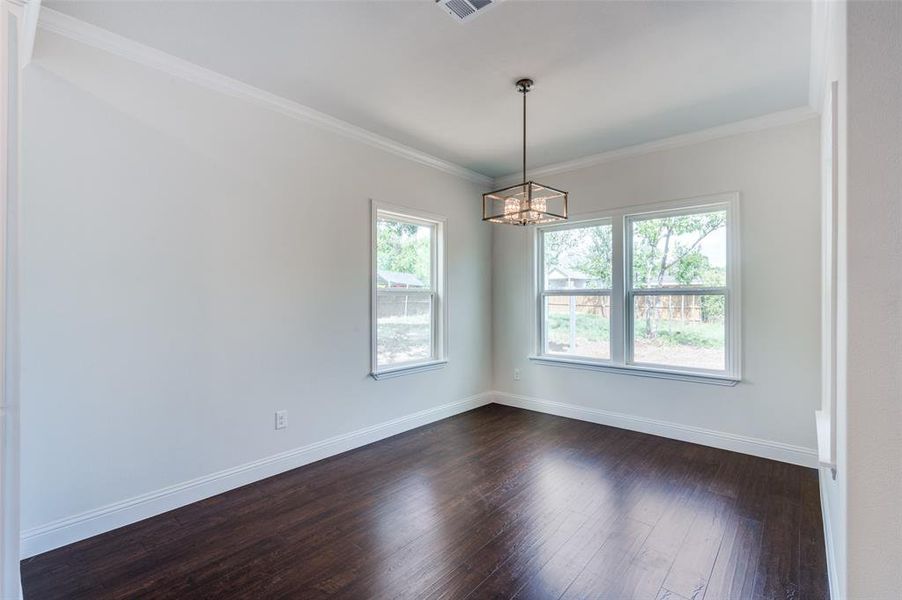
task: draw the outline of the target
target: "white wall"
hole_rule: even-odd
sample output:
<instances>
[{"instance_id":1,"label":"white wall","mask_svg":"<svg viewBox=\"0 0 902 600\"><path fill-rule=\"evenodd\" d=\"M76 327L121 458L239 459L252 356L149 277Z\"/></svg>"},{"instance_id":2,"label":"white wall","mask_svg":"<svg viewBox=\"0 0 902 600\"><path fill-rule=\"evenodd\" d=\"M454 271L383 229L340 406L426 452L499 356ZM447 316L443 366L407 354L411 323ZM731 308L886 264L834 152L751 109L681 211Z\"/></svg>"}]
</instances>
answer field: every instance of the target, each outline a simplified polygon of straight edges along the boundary
<instances>
[{"instance_id":1,"label":"white wall","mask_svg":"<svg viewBox=\"0 0 902 600\"><path fill-rule=\"evenodd\" d=\"M819 476L831 590L835 600L846 599L846 489L848 476L846 454L846 429L847 417L846 372L847 356L846 349L847 329L844 315L847 310L847 262L845 253L847 233L846 217L848 201L846 176L847 172L847 106L848 102L846 68L846 2L827 2L813 7L823 11L825 23L824 79L821 83L824 102L821 119L822 132L826 135L833 114L826 110L832 82L837 81L837 126L835 134L837 141L836 188L837 196L836 293L835 315L826 310L822 316L829 326L834 319L836 328L835 347L836 374L835 381L835 407L823 406L832 421L830 431L836 438L832 440L835 468L821 468ZM833 167L825 160L822 167L825 171ZM825 276L822 283L826 289L830 284ZM833 173L821 173L826 177L832 177Z\"/></svg>"},{"instance_id":2,"label":"white wall","mask_svg":"<svg viewBox=\"0 0 902 600\"><path fill-rule=\"evenodd\" d=\"M902 589L902 399L902 203L902 2L887 2L849 2L847 17L848 158L846 224L847 365L845 407L846 534L847 598L897 599Z\"/></svg>"},{"instance_id":3,"label":"white wall","mask_svg":"<svg viewBox=\"0 0 902 600\"><path fill-rule=\"evenodd\" d=\"M733 191L740 191L742 279L743 382L732 388L534 364L529 361L530 315L528 229L498 228L494 240L494 274L495 390L668 423L688 427L802 447L809 457L816 444L813 411L819 406L819 181L818 168L819 124L815 118L800 123L615 161L563 174L541 177L539 181L570 192L572 214ZM513 369L521 368L522 380L513 381Z\"/></svg>"},{"instance_id":4,"label":"white wall","mask_svg":"<svg viewBox=\"0 0 902 600\"><path fill-rule=\"evenodd\" d=\"M24 206L22 240L22 526L27 530L158 489L486 391L491 385L491 227L478 220L481 186L44 32L25 80ZM444 369L377 382L369 377L370 197L446 215L450 305L449 362ZM272 415L277 408L289 410L289 428L275 432Z\"/></svg>"},{"instance_id":5,"label":"white wall","mask_svg":"<svg viewBox=\"0 0 902 600\"><path fill-rule=\"evenodd\" d=\"M902 179L902 4L895 2L827 3L830 27L825 56L826 84L839 81L838 148L838 219L837 336L836 459L835 478L828 469L821 469L822 506L824 510L834 598L897 598L902 584L902 508L902 373L899 360L902 349Z\"/></svg>"}]
</instances>

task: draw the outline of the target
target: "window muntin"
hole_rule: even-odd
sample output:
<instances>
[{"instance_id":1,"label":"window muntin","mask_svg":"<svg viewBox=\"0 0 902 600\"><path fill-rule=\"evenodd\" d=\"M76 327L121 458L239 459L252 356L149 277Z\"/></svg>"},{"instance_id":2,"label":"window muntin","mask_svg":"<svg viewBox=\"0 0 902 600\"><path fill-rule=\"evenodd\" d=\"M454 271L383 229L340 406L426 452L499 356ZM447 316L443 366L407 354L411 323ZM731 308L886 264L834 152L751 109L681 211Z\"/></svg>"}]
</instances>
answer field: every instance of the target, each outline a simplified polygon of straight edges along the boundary
<instances>
[{"instance_id":1,"label":"window muntin","mask_svg":"<svg viewBox=\"0 0 902 600\"><path fill-rule=\"evenodd\" d=\"M608 212L605 218L554 226L539 227L536 234L537 320L536 358L614 371L646 372L658 376L732 382L739 381L738 251L737 196L727 194L697 202L685 201ZM566 267L594 265L597 282L588 282L586 277L564 279L564 274L551 271L561 263ZM606 251L590 255L586 242L591 228L607 225L610 229L594 232L594 238L607 237Z\"/></svg>"},{"instance_id":2,"label":"window muntin","mask_svg":"<svg viewBox=\"0 0 902 600\"><path fill-rule=\"evenodd\" d=\"M611 316L612 249L612 223L606 219L583 224L560 226L540 231L542 289L540 295L542 354L607 360L611 358L610 320Z\"/></svg>"},{"instance_id":3,"label":"window muntin","mask_svg":"<svg viewBox=\"0 0 902 600\"><path fill-rule=\"evenodd\" d=\"M377 374L434 363L443 359L441 341L442 312L443 308L440 252L444 225L439 221L401 213L378 209L374 221L374 255L373 374Z\"/></svg>"}]
</instances>

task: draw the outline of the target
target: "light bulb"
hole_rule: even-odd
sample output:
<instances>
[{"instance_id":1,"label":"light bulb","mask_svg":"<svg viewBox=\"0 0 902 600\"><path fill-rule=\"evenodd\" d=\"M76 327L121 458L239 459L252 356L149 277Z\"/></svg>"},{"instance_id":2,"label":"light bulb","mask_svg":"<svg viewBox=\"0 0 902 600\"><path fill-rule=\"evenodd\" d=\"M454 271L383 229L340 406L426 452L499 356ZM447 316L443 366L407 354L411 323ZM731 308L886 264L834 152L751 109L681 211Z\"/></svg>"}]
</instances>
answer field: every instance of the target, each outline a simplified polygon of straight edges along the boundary
<instances>
[{"instance_id":1,"label":"light bulb","mask_svg":"<svg viewBox=\"0 0 902 600\"><path fill-rule=\"evenodd\" d=\"M520 210L520 204L516 198L505 198L504 211L505 218L509 219L513 219Z\"/></svg>"}]
</instances>

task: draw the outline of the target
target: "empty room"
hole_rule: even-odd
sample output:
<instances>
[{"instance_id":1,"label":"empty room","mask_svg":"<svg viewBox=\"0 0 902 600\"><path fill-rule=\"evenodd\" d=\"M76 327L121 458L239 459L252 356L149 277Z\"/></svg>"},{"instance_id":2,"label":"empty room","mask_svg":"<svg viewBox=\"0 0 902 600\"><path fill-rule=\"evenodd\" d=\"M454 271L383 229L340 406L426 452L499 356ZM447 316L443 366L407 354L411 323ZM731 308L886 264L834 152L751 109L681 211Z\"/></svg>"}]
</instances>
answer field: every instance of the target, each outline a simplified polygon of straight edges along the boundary
<instances>
[{"instance_id":1,"label":"empty room","mask_svg":"<svg viewBox=\"0 0 902 600\"><path fill-rule=\"evenodd\" d=\"M3 600L316 599L899 600L902 585L902 0L83 0L0 0L0 596Z\"/></svg>"}]
</instances>

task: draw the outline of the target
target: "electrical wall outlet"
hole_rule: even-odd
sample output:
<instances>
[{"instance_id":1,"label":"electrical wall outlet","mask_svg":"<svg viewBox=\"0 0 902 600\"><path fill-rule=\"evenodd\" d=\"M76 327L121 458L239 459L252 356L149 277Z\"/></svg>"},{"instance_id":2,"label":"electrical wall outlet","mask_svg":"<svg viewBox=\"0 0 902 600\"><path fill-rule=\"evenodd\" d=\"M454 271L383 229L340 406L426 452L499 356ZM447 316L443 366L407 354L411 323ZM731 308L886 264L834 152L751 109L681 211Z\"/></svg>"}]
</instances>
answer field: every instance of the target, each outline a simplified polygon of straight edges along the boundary
<instances>
[{"instance_id":1,"label":"electrical wall outlet","mask_svg":"<svg viewBox=\"0 0 902 600\"><path fill-rule=\"evenodd\" d=\"M519 368L515 368L513 374L513 379L518 382L521 378L521 372Z\"/></svg>"},{"instance_id":2,"label":"electrical wall outlet","mask_svg":"<svg viewBox=\"0 0 902 600\"><path fill-rule=\"evenodd\" d=\"M275 429L285 429L288 425L288 421L287 410L280 410L275 412Z\"/></svg>"}]
</instances>

